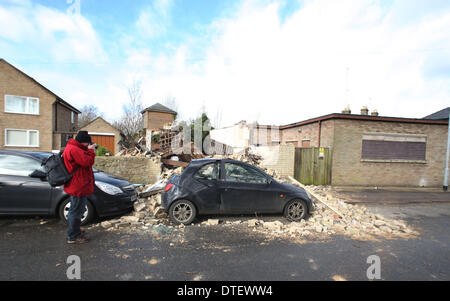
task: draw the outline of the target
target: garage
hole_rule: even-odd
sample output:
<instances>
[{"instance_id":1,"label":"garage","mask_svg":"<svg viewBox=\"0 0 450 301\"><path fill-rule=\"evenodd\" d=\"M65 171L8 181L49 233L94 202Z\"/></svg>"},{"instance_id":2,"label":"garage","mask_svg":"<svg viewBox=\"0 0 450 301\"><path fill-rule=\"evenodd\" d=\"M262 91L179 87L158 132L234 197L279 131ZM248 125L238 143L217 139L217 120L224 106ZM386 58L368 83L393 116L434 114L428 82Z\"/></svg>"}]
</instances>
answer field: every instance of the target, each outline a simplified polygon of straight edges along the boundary
<instances>
[{"instance_id":1,"label":"garage","mask_svg":"<svg viewBox=\"0 0 450 301\"><path fill-rule=\"evenodd\" d=\"M122 133L117 129L109 123L102 118L98 117L89 123L78 130L88 131L89 135L92 137L92 141L97 144L104 147L110 151L114 154L118 153L120 151L119 142L121 138Z\"/></svg>"},{"instance_id":2,"label":"garage","mask_svg":"<svg viewBox=\"0 0 450 301\"><path fill-rule=\"evenodd\" d=\"M114 144L115 138L115 134L113 133L94 133L88 132L92 139L92 142L98 144L96 145L102 146L110 151L114 154L115 146L115 142Z\"/></svg>"}]
</instances>

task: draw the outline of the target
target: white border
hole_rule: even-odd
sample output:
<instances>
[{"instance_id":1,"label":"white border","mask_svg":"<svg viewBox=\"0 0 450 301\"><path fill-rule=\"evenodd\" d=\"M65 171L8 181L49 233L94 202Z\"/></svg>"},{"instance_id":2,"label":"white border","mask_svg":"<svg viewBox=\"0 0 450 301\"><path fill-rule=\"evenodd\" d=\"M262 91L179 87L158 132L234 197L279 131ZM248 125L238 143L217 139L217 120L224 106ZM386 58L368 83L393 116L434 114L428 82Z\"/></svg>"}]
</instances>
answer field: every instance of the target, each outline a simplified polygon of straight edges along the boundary
<instances>
[{"instance_id":1,"label":"white border","mask_svg":"<svg viewBox=\"0 0 450 301\"><path fill-rule=\"evenodd\" d=\"M40 134L39 130L27 129L19 129L5 128L5 147L20 147L35 148L39 148L40 146ZM10 131L26 131L27 137L27 141L29 141L29 133L30 131L35 132L37 132L37 138L38 144L36 145L8 145L7 142L7 133L8 129Z\"/></svg>"},{"instance_id":2,"label":"white border","mask_svg":"<svg viewBox=\"0 0 450 301\"><path fill-rule=\"evenodd\" d=\"M108 133L92 132L88 132L89 135L94 135L109 136L115 136L115 134L113 133Z\"/></svg>"},{"instance_id":3,"label":"white border","mask_svg":"<svg viewBox=\"0 0 450 301\"><path fill-rule=\"evenodd\" d=\"M40 114L40 99L37 97L32 97L16 95L5 94L4 99L4 111L5 113L18 114L23 114L28 115L39 116ZM37 113L33 113L19 112L7 111L6 106L6 100L7 96L17 97L21 97L26 98L28 104L29 99L36 99L38 104L38 111Z\"/></svg>"}]
</instances>

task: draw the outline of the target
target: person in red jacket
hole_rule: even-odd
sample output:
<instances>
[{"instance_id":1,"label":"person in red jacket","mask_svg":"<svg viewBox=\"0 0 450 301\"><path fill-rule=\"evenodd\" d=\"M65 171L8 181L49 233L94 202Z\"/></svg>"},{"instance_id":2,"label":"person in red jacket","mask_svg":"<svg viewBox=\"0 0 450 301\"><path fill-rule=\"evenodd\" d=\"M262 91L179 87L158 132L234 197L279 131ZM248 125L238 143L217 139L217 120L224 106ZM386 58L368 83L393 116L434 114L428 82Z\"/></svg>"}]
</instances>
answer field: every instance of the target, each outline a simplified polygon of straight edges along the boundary
<instances>
[{"instance_id":1,"label":"person in red jacket","mask_svg":"<svg viewBox=\"0 0 450 301\"><path fill-rule=\"evenodd\" d=\"M85 211L87 196L94 192L94 184L95 182L92 167L95 161L95 151L96 145L92 144L92 140L87 131L80 131L77 135L75 139L70 139L63 153L64 162L69 173L74 173L71 180L64 185L64 191L69 194L71 199L69 212L67 217L68 225L68 244L84 243L89 240L81 230L80 226L82 217Z\"/></svg>"}]
</instances>

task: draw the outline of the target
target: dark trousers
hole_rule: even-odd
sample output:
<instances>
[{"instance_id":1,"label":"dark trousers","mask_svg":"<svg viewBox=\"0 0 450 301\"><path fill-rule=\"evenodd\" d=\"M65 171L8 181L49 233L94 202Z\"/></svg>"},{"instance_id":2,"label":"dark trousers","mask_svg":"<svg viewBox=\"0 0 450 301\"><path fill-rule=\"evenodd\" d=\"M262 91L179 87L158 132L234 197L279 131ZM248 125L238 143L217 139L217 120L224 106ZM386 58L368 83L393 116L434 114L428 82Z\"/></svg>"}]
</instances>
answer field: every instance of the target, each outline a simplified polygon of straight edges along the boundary
<instances>
[{"instance_id":1,"label":"dark trousers","mask_svg":"<svg viewBox=\"0 0 450 301\"><path fill-rule=\"evenodd\" d=\"M80 226L82 217L84 213L87 200L86 196L83 197L71 196L70 208L68 214L67 218L68 224L68 231L67 233L69 240L74 240L81 235L81 231Z\"/></svg>"}]
</instances>

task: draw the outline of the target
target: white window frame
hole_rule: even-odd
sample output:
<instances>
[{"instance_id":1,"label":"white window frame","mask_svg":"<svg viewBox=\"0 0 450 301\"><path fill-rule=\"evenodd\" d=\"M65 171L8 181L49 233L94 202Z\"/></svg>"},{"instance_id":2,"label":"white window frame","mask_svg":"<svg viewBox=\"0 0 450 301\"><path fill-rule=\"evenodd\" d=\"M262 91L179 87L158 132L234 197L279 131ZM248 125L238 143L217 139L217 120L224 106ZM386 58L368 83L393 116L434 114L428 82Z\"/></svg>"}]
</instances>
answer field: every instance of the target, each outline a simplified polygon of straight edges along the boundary
<instances>
[{"instance_id":1,"label":"white window frame","mask_svg":"<svg viewBox=\"0 0 450 301\"><path fill-rule=\"evenodd\" d=\"M40 135L39 130L35 130L19 129L5 128L5 146L8 147L28 147L33 148L40 147ZM37 145L15 145L7 144L7 138L8 131L26 131L27 135L27 142L29 142L29 138L30 132L36 132L37 134Z\"/></svg>"},{"instance_id":2,"label":"white window frame","mask_svg":"<svg viewBox=\"0 0 450 301\"><path fill-rule=\"evenodd\" d=\"M6 113L20 114L33 115L40 115L40 99L37 97L29 97L25 96L13 95L6 94L4 97L5 114ZM37 113L21 112L8 111L7 108L7 97L9 96L26 98L26 106L24 107L28 108L30 99L37 100Z\"/></svg>"}]
</instances>

